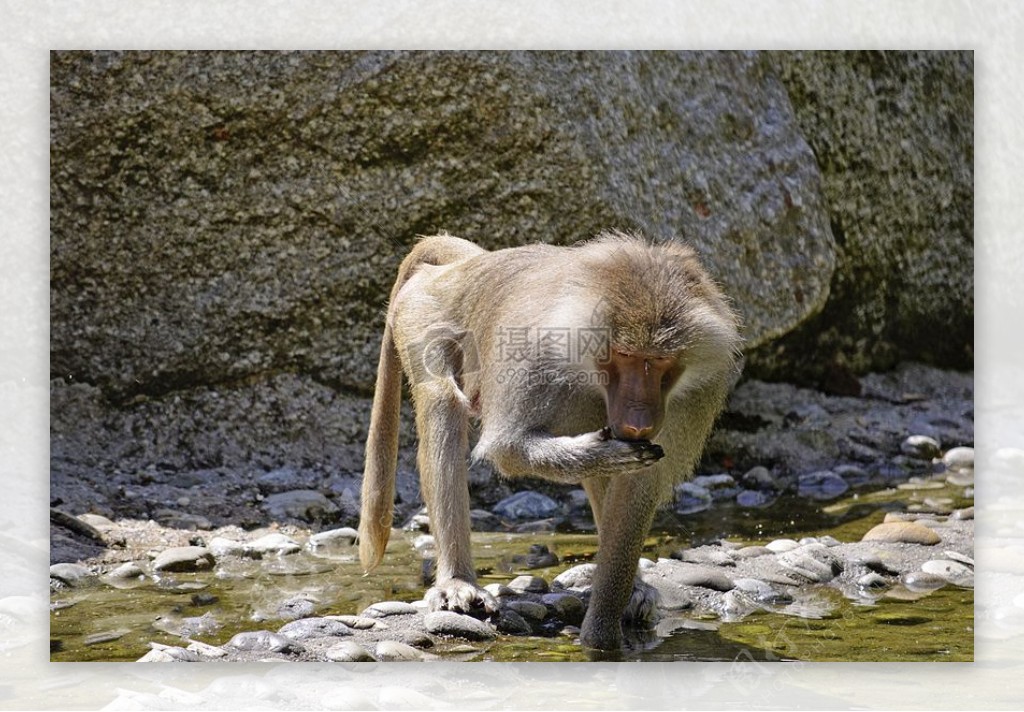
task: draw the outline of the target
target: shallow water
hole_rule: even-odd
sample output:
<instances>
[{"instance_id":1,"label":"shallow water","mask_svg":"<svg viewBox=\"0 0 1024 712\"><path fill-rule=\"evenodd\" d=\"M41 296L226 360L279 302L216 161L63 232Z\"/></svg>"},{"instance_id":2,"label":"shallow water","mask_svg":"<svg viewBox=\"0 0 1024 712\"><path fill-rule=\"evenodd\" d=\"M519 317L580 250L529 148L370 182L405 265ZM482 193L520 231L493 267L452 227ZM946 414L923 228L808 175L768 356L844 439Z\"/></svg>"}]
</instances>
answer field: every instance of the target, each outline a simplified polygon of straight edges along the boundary
<instances>
[{"instance_id":1,"label":"shallow water","mask_svg":"<svg viewBox=\"0 0 1024 712\"><path fill-rule=\"evenodd\" d=\"M61 591L51 596L52 661L132 661L147 653L150 640L174 646L184 644L180 634L211 644L222 644L242 630L277 629L285 622L276 611L283 602L300 594L312 600L318 614L355 614L373 602L390 599L414 601L422 597L421 558L412 545L415 534L404 533L391 541L384 563L372 576L364 576L351 548L329 555L302 553L259 561L232 559L218 565L216 573L169 574L122 589L104 583ZM661 622L660 635L634 649L607 657L620 660L877 661L969 661L973 659L973 590L948 586L912 601L887 595L850 601L828 586L806 586L795 604L758 611L734 622L677 611ZM951 497L956 508L972 504L958 487L919 491L892 489L856 494L827 504L786 496L765 509L746 509L722 503L705 512L684 517L663 517L646 543L644 555L652 559L723 537L746 544L766 543L774 538L831 535L842 541L857 541L890 510L904 510L927 497ZM534 534L474 533L474 553L481 585L507 581L521 572L511 558L526 553L532 544L544 544L561 559L559 565L527 572L551 580L557 573L594 556L597 535L576 530ZM590 659L569 636L549 638L500 636L495 642L459 659L510 661L585 661Z\"/></svg>"}]
</instances>

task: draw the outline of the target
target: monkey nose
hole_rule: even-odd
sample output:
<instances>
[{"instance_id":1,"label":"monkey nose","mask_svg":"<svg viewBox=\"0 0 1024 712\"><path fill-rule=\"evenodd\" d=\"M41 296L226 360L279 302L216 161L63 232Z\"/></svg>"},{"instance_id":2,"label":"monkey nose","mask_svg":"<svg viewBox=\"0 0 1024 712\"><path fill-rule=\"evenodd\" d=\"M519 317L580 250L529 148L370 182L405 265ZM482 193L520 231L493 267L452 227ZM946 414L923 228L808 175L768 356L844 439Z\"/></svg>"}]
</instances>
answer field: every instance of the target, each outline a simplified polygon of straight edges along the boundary
<instances>
[{"instance_id":1,"label":"monkey nose","mask_svg":"<svg viewBox=\"0 0 1024 712\"><path fill-rule=\"evenodd\" d=\"M613 429L617 439L626 440L648 440L656 433L653 425L620 424L619 426Z\"/></svg>"}]
</instances>

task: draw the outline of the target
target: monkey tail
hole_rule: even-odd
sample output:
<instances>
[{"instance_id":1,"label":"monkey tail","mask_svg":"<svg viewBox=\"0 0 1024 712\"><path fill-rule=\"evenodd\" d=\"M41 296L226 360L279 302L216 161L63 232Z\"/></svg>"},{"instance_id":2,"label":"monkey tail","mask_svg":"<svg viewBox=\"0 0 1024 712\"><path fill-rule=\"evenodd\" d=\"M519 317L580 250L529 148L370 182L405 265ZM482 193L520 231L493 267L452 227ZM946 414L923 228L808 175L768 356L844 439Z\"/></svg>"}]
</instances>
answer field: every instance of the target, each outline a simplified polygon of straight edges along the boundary
<instances>
[{"instance_id":1,"label":"monkey tail","mask_svg":"<svg viewBox=\"0 0 1024 712\"><path fill-rule=\"evenodd\" d=\"M365 466L361 492L361 512L359 528L359 555L362 566L367 572L375 568L381 561L390 536L396 483L399 421L401 398L401 366L390 323L384 330L366 450Z\"/></svg>"}]
</instances>

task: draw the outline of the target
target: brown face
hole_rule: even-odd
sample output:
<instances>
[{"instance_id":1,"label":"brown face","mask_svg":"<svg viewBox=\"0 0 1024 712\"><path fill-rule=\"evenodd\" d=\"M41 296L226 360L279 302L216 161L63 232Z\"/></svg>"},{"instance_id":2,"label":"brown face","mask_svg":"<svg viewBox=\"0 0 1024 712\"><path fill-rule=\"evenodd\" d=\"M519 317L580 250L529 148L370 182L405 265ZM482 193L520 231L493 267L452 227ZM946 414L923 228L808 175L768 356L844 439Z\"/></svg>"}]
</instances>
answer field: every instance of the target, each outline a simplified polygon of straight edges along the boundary
<instances>
[{"instance_id":1,"label":"brown face","mask_svg":"<svg viewBox=\"0 0 1024 712\"><path fill-rule=\"evenodd\" d=\"M655 437L659 431L664 417L666 397L683 371L678 358L664 355L656 355L612 349L609 360L597 365L608 377L606 396L608 426L616 439L627 440L649 440Z\"/></svg>"}]
</instances>

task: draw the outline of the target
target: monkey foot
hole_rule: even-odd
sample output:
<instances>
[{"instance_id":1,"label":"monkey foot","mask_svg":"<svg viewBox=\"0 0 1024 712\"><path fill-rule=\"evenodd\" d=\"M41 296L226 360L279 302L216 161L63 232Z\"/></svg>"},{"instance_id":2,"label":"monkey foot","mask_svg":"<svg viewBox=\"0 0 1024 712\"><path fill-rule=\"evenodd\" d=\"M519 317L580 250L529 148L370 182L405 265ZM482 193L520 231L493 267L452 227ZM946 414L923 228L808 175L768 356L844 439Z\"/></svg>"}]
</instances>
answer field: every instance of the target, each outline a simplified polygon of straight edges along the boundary
<instances>
[{"instance_id":1,"label":"monkey foot","mask_svg":"<svg viewBox=\"0 0 1024 712\"><path fill-rule=\"evenodd\" d=\"M440 583L428 590L425 599L431 611L447 610L472 616L478 618L486 618L499 612L499 606L496 600L491 594L471 583L457 579L452 579Z\"/></svg>"},{"instance_id":2,"label":"monkey foot","mask_svg":"<svg viewBox=\"0 0 1024 712\"><path fill-rule=\"evenodd\" d=\"M657 590L652 586L643 581L639 575L634 580L631 598L623 613L622 619L623 625L632 628L649 628L654 626L658 618L657 606L659 598Z\"/></svg>"}]
</instances>

